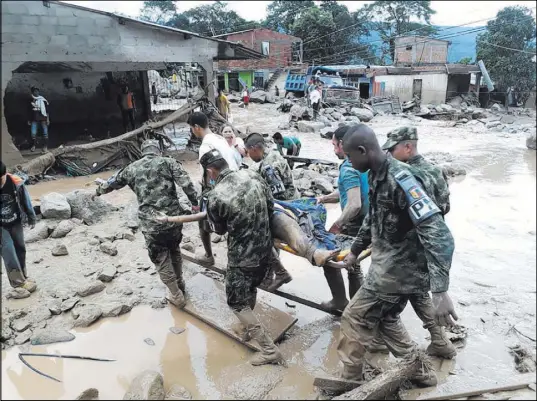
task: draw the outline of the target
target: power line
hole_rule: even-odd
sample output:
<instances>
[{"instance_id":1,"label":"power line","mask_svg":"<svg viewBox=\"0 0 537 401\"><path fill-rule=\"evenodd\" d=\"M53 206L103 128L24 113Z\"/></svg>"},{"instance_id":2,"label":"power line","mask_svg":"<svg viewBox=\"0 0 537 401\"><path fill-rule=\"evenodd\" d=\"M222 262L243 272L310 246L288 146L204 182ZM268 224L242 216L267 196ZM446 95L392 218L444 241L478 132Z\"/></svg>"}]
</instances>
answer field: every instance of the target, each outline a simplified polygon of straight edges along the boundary
<instances>
[{"instance_id":1,"label":"power line","mask_svg":"<svg viewBox=\"0 0 537 401\"><path fill-rule=\"evenodd\" d=\"M492 46L508 50L519 52L532 55L536 55L536 52L531 52L518 49L514 48L507 47L499 45L494 44L483 40L479 40L480 43L484 43Z\"/></svg>"}]
</instances>

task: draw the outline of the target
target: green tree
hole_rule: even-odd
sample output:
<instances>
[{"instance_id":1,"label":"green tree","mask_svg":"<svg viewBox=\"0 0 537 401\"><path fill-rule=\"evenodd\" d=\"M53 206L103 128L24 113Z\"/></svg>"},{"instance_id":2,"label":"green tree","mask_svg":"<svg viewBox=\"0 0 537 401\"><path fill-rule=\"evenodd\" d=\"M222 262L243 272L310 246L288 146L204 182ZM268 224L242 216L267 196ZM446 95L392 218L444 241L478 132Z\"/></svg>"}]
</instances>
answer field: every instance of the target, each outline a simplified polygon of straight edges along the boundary
<instances>
[{"instance_id":1,"label":"green tree","mask_svg":"<svg viewBox=\"0 0 537 401\"><path fill-rule=\"evenodd\" d=\"M162 0L158 1L145 1L141 10L140 18L144 20L164 25L177 14L177 10L175 2L170 0Z\"/></svg>"},{"instance_id":2,"label":"green tree","mask_svg":"<svg viewBox=\"0 0 537 401\"><path fill-rule=\"evenodd\" d=\"M436 28L430 24L430 18L437 12L431 8L431 1L376 1L371 4L366 5L357 11L364 21L369 21L369 28L378 32L383 43L382 49L383 57L390 56L394 61L395 47L395 37L407 34L414 34L420 36L430 36L437 32Z\"/></svg>"},{"instance_id":3,"label":"green tree","mask_svg":"<svg viewBox=\"0 0 537 401\"><path fill-rule=\"evenodd\" d=\"M498 13L496 19L487 22L487 30L477 37L477 60L483 60L491 77L499 91L507 91L511 88L515 93L516 100L520 103L524 103L529 96L529 91L533 89L536 81L535 64L532 60L535 56L536 23L533 14L529 8L518 6L502 8Z\"/></svg>"},{"instance_id":4,"label":"green tree","mask_svg":"<svg viewBox=\"0 0 537 401\"><path fill-rule=\"evenodd\" d=\"M456 63L461 64L468 65L472 64L472 57L463 57L465 58L462 58Z\"/></svg>"},{"instance_id":5,"label":"green tree","mask_svg":"<svg viewBox=\"0 0 537 401\"><path fill-rule=\"evenodd\" d=\"M292 30L291 28L296 19L301 17L302 13L315 6L314 2L309 0L299 1L278 0L270 3L267 8L267 16L264 25L268 28L284 33L291 34Z\"/></svg>"}]
</instances>

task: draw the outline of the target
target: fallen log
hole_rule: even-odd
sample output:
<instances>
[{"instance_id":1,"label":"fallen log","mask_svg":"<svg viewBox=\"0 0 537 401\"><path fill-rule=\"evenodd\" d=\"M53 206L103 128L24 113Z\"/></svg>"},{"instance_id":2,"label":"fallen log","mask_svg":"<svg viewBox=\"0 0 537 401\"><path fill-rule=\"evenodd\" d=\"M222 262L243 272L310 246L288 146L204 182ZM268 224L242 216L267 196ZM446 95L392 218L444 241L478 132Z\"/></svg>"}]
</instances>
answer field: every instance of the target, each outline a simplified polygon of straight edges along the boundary
<instances>
[{"instance_id":1,"label":"fallen log","mask_svg":"<svg viewBox=\"0 0 537 401\"><path fill-rule=\"evenodd\" d=\"M426 354L422 351L418 351L411 356L408 360L402 361L395 367L379 375L372 380L363 385L341 395L333 398L333 400L375 400L384 399L388 396L393 396L402 384L412 378L422 365L430 366L430 362Z\"/></svg>"},{"instance_id":2,"label":"fallen log","mask_svg":"<svg viewBox=\"0 0 537 401\"><path fill-rule=\"evenodd\" d=\"M325 392L335 394L339 394L353 390L358 387L363 386L364 382L333 378L315 377L313 385L319 389Z\"/></svg>"}]
</instances>

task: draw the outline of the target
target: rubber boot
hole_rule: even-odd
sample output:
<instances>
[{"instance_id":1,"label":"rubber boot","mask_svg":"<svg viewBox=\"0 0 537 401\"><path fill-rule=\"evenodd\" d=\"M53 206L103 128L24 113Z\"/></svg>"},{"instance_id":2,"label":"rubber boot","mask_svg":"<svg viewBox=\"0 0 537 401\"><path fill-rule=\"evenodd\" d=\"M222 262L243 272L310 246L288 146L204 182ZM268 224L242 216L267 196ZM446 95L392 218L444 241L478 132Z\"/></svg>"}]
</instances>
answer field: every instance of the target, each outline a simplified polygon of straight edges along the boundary
<instances>
[{"instance_id":1,"label":"rubber boot","mask_svg":"<svg viewBox=\"0 0 537 401\"><path fill-rule=\"evenodd\" d=\"M273 292L283 285L288 283L292 281L292 277L288 271L284 267L279 259L276 259L274 269L275 277L271 284L268 287L266 291Z\"/></svg>"},{"instance_id":2,"label":"rubber boot","mask_svg":"<svg viewBox=\"0 0 537 401\"><path fill-rule=\"evenodd\" d=\"M241 323L233 323L231 327L232 331L240 338L243 340L241 341L247 342L251 340L251 337L245 326Z\"/></svg>"},{"instance_id":3,"label":"rubber boot","mask_svg":"<svg viewBox=\"0 0 537 401\"><path fill-rule=\"evenodd\" d=\"M45 154L47 151L48 153L48 137L45 137L44 140L44 144L42 149L42 153Z\"/></svg>"},{"instance_id":4,"label":"rubber boot","mask_svg":"<svg viewBox=\"0 0 537 401\"><path fill-rule=\"evenodd\" d=\"M346 296L344 281L340 270L328 268L324 268L324 274L331 292L332 296L332 300L325 302L321 303L321 306L326 309L332 311L336 311L343 312L348 303Z\"/></svg>"},{"instance_id":5,"label":"rubber boot","mask_svg":"<svg viewBox=\"0 0 537 401\"><path fill-rule=\"evenodd\" d=\"M363 364L362 375L362 377L364 381L368 382L372 380L380 374L383 372L380 368L376 367L369 363L365 362Z\"/></svg>"},{"instance_id":6,"label":"rubber boot","mask_svg":"<svg viewBox=\"0 0 537 401\"><path fill-rule=\"evenodd\" d=\"M352 299L363 283L363 279L364 279L362 271L360 266L359 265L354 268L354 271L349 271L348 273L349 289L349 299Z\"/></svg>"},{"instance_id":7,"label":"rubber boot","mask_svg":"<svg viewBox=\"0 0 537 401\"><path fill-rule=\"evenodd\" d=\"M249 362L254 366L258 366L268 364L278 364L283 363L283 358L278 348L268 335L250 308L246 308L239 312L235 312L236 315L241 322L246 328L251 338L257 341L262 351L256 354Z\"/></svg>"},{"instance_id":8,"label":"rubber boot","mask_svg":"<svg viewBox=\"0 0 537 401\"><path fill-rule=\"evenodd\" d=\"M447 337L443 327L434 325L436 326L430 328L429 331L431 335L431 342L426 351L428 355L440 357L446 359L450 359L456 356L457 352L455 347Z\"/></svg>"},{"instance_id":9,"label":"rubber boot","mask_svg":"<svg viewBox=\"0 0 537 401\"><path fill-rule=\"evenodd\" d=\"M35 282L34 281L26 280L22 286L20 287L25 289L31 293L35 292L35 291L37 288L37 286Z\"/></svg>"},{"instance_id":10,"label":"rubber boot","mask_svg":"<svg viewBox=\"0 0 537 401\"><path fill-rule=\"evenodd\" d=\"M340 374L340 377L345 380L360 381L364 380L363 379L363 365L361 364L356 366L343 364L343 367Z\"/></svg>"}]
</instances>

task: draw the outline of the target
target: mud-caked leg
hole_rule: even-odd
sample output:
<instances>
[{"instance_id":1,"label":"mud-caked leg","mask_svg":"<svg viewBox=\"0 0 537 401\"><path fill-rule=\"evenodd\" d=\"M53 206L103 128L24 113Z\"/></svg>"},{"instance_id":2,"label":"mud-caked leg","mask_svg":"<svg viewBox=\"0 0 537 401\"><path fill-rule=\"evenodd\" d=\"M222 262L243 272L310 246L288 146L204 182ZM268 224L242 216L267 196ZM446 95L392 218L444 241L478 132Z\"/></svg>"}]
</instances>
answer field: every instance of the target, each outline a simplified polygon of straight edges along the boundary
<instances>
[{"instance_id":1,"label":"mud-caked leg","mask_svg":"<svg viewBox=\"0 0 537 401\"><path fill-rule=\"evenodd\" d=\"M180 244L181 238L177 239L179 240L173 242L170 248L170 252L171 260L177 283L184 295L186 290L185 283L183 277L183 262L181 253Z\"/></svg>"},{"instance_id":2,"label":"mud-caked leg","mask_svg":"<svg viewBox=\"0 0 537 401\"><path fill-rule=\"evenodd\" d=\"M436 324L434 316L434 307L428 292L421 294L412 294L409 298L411 304L416 314L423 323L423 327L430 332L431 338L431 342L427 349L427 353L432 356L436 356L447 359L450 359L456 356L457 352L454 346L445 334L444 328Z\"/></svg>"},{"instance_id":3,"label":"mud-caked leg","mask_svg":"<svg viewBox=\"0 0 537 401\"><path fill-rule=\"evenodd\" d=\"M211 235L210 231L206 228L207 222L203 220L198 223L200 236L203 245L204 251L204 257L202 262L207 264L214 265L215 261L212 251Z\"/></svg>"},{"instance_id":4,"label":"mud-caked leg","mask_svg":"<svg viewBox=\"0 0 537 401\"><path fill-rule=\"evenodd\" d=\"M10 284L13 288L22 287L26 281L26 276L19 259L17 248L15 244L16 240L16 235L13 235L12 230L1 227L1 242L2 246L1 250L1 254Z\"/></svg>"}]
</instances>

